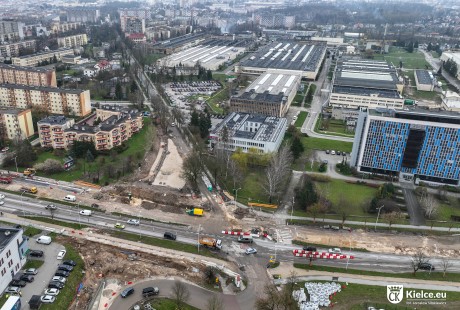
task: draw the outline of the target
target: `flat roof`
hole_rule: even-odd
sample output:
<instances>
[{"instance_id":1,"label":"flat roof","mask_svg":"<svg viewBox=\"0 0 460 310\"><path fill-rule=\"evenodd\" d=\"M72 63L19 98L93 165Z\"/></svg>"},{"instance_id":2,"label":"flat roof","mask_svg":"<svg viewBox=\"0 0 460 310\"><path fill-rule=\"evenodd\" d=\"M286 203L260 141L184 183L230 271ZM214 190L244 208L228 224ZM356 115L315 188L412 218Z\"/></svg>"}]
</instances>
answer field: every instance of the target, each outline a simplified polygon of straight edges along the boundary
<instances>
[{"instance_id":1,"label":"flat roof","mask_svg":"<svg viewBox=\"0 0 460 310\"><path fill-rule=\"evenodd\" d=\"M298 91L296 89L301 78L300 75L282 74L274 72L266 72L260 76L252 83L246 88L246 92L253 90L257 93L263 93L267 91L269 94L276 95L283 93L286 97L293 91Z\"/></svg>"},{"instance_id":2,"label":"flat roof","mask_svg":"<svg viewBox=\"0 0 460 310\"><path fill-rule=\"evenodd\" d=\"M373 88L361 87L338 86L333 86L333 88L332 93L336 93L356 95L367 96L373 95L377 95L378 97L391 98L401 98L397 90L389 90Z\"/></svg>"},{"instance_id":3,"label":"flat roof","mask_svg":"<svg viewBox=\"0 0 460 310\"><path fill-rule=\"evenodd\" d=\"M0 107L0 114L16 114L21 113L19 112L26 110L24 109L19 109L12 107Z\"/></svg>"},{"instance_id":4,"label":"flat roof","mask_svg":"<svg viewBox=\"0 0 460 310\"><path fill-rule=\"evenodd\" d=\"M54 87L40 86L33 86L17 84L9 84L5 83L7 84L0 84L0 88L17 89L31 90L49 92L67 93L76 94L80 94L86 91L87 90L75 89L67 89Z\"/></svg>"},{"instance_id":5,"label":"flat roof","mask_svg":"<svg viewBox=\"0 0 460 310\"><path fill-rule=\"evenodd\" d=\"M1 227L0 230L0 251L2 251L16 235L20 230L20 229L13 228L9 228Z\"/></svg>"},{"instance_id":6,"label":"flat roof","mask_svg":"<svg viewBox=\"0 0 460 310\"><path fill-rule=\"evenodd\" d=\"M426 70L415 70L415 75L416 73L417 79L419 84L423 84L432 85L433 81L432 79L432 75Z\"/></svg>"},{"instance_id":7,"label":"flat roof","mask_svg":"<svg viewBox=\"0 0 460 310\"><path fill-rule=\"evenodd\" d=\"M206 33L202 32L200 33L188 34L178 37L163 41L157 43L152 46L155 48L172 48L187 44L188 42L193 41L206 35Z\"/></svg>"},{"instance_id":8,"label":"flat roof","mask_svg":"<svg viewBox=\"0 0 460 310\"><path fill-rule=\"evenodd\" d=\"M303 43L294 41L277 41L261 48L252 56L241 62L242 67L270 68L277 69L304 71L315 71L321 62L326 49L326 44Z\"/></svg>"},{"instance_id":9,"label":"flat roof","mask_svg":"<svg viewBox=\"0 0 460 310\"><path fill-rule=\"evenodd\" d=\"M58 125L63 125L67 122L67 118L65 116L61 115L51 115L39 121L38 120L37 124L41 124Z\"/></svg>"},{"instance_id":10,"label":"flat roof","mask_svg":"<svg viewBox=\"0 0 460 310\"><path fill-rule=\"evenodd\" d=\"M432 122L444 124L453 124L460 125L460 113L448 111L435 111L427 110L419 108L410 108L405 110L397 109L388 109L383 108L379 109L372 109L368 110L369 115L386 117L398 119L402 119L415 120L421 121Z\"/></svg>"},{"instance_id":11,"label":"flat roof","mask_svg":"<svg viewBox=\"0 0 460 310\"><path fill-rule=\"evenodd\" d=\"M5 69L16 70L33 72L44 73L53 72L54 70L55 69L36 67L17 66L16 65L0 63L0 69Z\"/></svg>"},{"instance_id":12,"label":"flat roof","mask_svg":"<svg viewBox=\"0 0 460 310\"><path fill-rule=\"evenodd\" d=\"M22 56L16 57L13 58L25 59L34 57L42 55L53 54L59 53L61 52L72 51L73 53L73 48L60 48L56 50L45 51L47 52L41 52L29 55Z\"/></svg>"}]
</instances>

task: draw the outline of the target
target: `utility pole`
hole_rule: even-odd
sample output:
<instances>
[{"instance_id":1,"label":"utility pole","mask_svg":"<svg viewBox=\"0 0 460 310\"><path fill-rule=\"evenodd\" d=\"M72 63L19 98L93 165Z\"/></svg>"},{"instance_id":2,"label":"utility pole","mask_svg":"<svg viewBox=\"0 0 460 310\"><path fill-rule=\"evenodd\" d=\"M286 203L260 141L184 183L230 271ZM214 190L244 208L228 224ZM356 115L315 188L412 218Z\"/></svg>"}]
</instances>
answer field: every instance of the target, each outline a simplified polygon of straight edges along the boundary
<instances>
[{"instance_id":1,"label":"utility pole","mask_svg":"<svg viewBox=\"0 0 460 310\"><path fill-rule=\"evenodd\" d=\"M384 205L382 205L382 206L378 208L378 213L375 226L375 232L376 230L378 221L380 213L382 208L384 208Z\"/></svg>"}]
</instances>

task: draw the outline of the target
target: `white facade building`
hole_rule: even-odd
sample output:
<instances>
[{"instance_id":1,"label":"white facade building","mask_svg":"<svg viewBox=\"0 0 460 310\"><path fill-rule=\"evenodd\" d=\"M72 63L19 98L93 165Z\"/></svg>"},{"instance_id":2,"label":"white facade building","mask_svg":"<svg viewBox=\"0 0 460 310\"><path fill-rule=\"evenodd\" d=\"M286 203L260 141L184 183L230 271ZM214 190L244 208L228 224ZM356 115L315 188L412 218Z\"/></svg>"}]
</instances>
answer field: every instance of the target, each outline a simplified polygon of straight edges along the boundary
<instances>
[{"instance_id":1,"label":"white facade building","mask_svg":"<svg viewBox=\"0 0 460 310\"><path fill-rule=\"evenodd\" d=\"M14 276L23 266L26 262L28 247L28 242L26 238L23 238L23 229L8 228L2 227L0 230L0 291L3 292L9 285Z\"/></svg>"}]
</instances>

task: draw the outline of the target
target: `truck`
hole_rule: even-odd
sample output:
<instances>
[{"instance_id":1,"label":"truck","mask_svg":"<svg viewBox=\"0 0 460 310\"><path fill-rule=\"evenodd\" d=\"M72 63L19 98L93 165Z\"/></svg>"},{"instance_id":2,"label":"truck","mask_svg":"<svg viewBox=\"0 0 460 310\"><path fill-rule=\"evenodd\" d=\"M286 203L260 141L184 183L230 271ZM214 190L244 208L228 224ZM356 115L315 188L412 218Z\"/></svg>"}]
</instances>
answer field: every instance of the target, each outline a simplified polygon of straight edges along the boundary
<instances>
[{"instance_id":1,"label":"truck","mask_svg":"<svg viewBox=\"0 0 460 310\"><path fill-rule=\"evenodd\" d=\"M36 194L38 191L36 187L21 187L20 190L21 192L25 192L29 193Z\"/></svg>"},{"instance_id":2,"label":"truck","mask_svg":"<svg viewBox=\"0 0 460 310\"><path fill-rule=\"evenodd\" d=\"M190 210L188 210L185 212L189 215L196 216L203 216L204 212L204 210L199 208L194 208Z\"/></svg>"},{"instance_id":3,"label":"truck","mask_svg":"<svg viewBox=\"0 0 460 310\"><path fill-rule=\"evenodd\" d=\"M0 183L7 184L13 183L12 182L12 177L10 176L0 176Z\"/></svg>"},{"instance_id":4,"label":"truck","mask_svg":"<svg viewBox=\"0 0 460 310\"><path fill-rule=\"evenodd\" d=\"M211 237L200 237L199 242L200 245L210 248L217 249L222 249L222 240L213 238Z\"/></svg>"},{"instance_id":5,"label":"truck","mask_svg":"<svg viewBox=\"0 0 460 310\"><path fill-rule=\"evenodd\" d=\"M24 171L24 176L32 176L36 174L36 170L33 168L26 168Z\"/></svg>"}]
</instances>

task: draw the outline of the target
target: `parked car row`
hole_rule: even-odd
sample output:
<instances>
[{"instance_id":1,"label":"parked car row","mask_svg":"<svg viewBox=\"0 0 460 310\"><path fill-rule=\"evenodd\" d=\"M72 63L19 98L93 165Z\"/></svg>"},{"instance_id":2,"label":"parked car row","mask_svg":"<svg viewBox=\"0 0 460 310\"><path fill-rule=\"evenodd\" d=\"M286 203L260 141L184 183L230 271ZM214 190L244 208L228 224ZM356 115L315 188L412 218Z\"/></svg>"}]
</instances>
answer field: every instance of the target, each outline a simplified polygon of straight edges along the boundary
<instances>
[{"instance_id":1,"label":"parked car row","mask_svg":"<svg viewBox=\"0 0 460 310\"><path fill-rule=\"evenodd\" d=\"M152 296L160 294L159 293L159 288L157 287L147 287L142 290L142 297L144 298ZM132 287L128 287L123 290L120 295L123 298L125 298L133 294L134 292L134 288Z\"/></svg>"},{"instance_id":2,"label":"parked car row","mask_svg":"<svg viewBox=\"0 0 460 310\"><path fill-rule=\"evenodd\" d=\"M326 150L326 154L337 155L347 156L347 153L346 152L331 150Z\"/></svg>"},{"instance_id":3,"label":"parked car row","mask_svg":"<svg viewBox=\"0 0 460 310\"><path fill-rule=\"evenodd\" d=\"M44 292L40 299L44 303L53 303L55 300L61 289L63 289L68 278L76 265L75 261L69 260L63 260L61 264L59 264L55 273L51 279L46 290ZM57 259L62 259L65 257L66 251L62 249L58 254Z\"/></svg>"}]
</instances>

